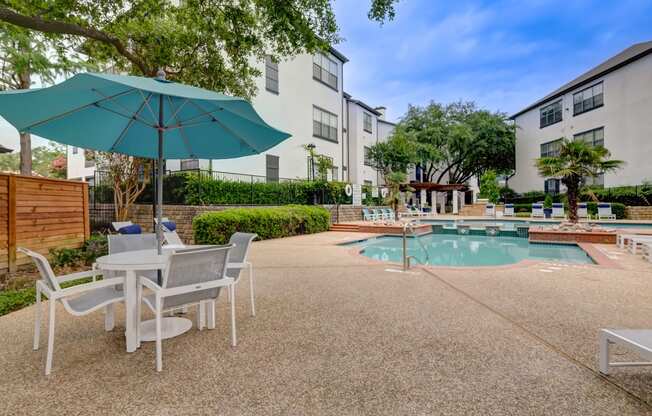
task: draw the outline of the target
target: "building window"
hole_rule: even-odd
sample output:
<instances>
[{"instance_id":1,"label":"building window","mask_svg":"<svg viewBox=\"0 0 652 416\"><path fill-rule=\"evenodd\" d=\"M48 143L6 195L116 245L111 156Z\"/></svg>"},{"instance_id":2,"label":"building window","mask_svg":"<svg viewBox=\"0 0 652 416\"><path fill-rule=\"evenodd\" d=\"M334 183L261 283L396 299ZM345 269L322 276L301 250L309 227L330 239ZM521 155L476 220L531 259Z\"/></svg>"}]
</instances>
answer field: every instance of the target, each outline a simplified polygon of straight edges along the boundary
<instances>
[{"instance_id":1,"label":"building window","mask_svg":"<svg viewBox=\"0 0 652 416\"><path fill-rule=\"evenodd\" d=\"M278 63L273 60L271 56L266 56L265 68L266 90L276 94L280 93L279 92L279 74Z\"/></svg>"},{"instance_id":2,"label":"building window","mask_svg":"<svg viewBox=\"0 0 652 416\"><path fill-rule=\"evenodd\" d=\"M372 133L372 116L364 111L363 116L363 127L364 131L371 133Z\"/></svg>"},{"instance_id":3,"label":"building window","mask_svg":"<svg viewBox=\"0 0 652 416\"><path fill-rule=\"evenodd\" d=\"M332 179L333 181L337 181L339 179L338 174L339 176L339 169L337 166L333 166L332 171Z\"/></svg>"},{"instance_id":4,"label":"building window","mask_svg":"<svg viewBox=\"0 0 652 416\"><path fill-rule=\"evenodd\" d=\"M574 135L574 140L580 140L585 142L593 146L600 146L604 147L604 129L605 128L601 127Z\"/></svg>"},{"instance_id":5,"label":"building window","mask_svg":"<svg viewBox=\"0 0 652 416\"><path fill-rule=\"evenodd\" d=\"M266 182L279 182L279 157L272 155L266 155Z\"/></svg>"},{"instance_id":6,"label":"building window","mask_svg":"<svg viewBox=\"0 0 652 416\"><path fill-rule=\"evenodd\" d=\"M540 129L545 127L556 123L562 121L562 99L556 102L541 108L540 111Z\"/></svg>"},{"instance_id":7,"label":"building window","mask_svg":"<svg viewBox=\"0 0 652 416\"><path fill-rule=\"evenodd\" d=\"M601 82L577 93L573 94L573 106L574 116L602 106L604 102L603 97L603 83Z\"/></svg>"},{"instance_id":8,"label":"building window","mask_svg":"<svg viewBox=\"0 0 652 416\"><path fill-rule=\"evenodd\" d=\"M364 153L364 165L368 166L372 166L372 165L370 157L370 152L372 150L368 147L366 146L365 145L363 149Z\"/></svg>"},{"instance_id":9,"label":"building window","mask_svg":"<svg viewBox=\"0 0 652 416\"><path fill-rule=\"evenodd\" d=\"M79 151L78 147L74 146L72 148L72 154L78 154L78 149Z\"/></svg>"},{"instance_id":10,"label":"building window","mask_svg":"<svg viewBox=\"0 0 652 416\"><path fill-rule=\"evenodd\" d=\"M182 159L180 162L180 170L199 170L199 160L197 159Z\"/></svg>"},{"instance_id":11,"label":"building window","mask_svg":"<svg viewBox=\"0 0 652 416\"><path fill-rule=\"evenodd\" d=\"M554 157L559 156L562 140L558 139L553 141L547 142L540 145L541 157Z\"/></svg>"},{"instance_id":12,"label":"building window","mask_svg":"<svg viewBox=\"0 0 652 416\"><path fill-rule=\"evenodd\" d=\"M338 128L338 116L325 110L319 108L313 105L313 136L332 141L337 142L338 138L337 132Z\"/></svg>"},{"instance_id":13,"label":"building window","mask_svg":"<svg viewBox=\"0 0 652 416\"><path fill-rule=\"evenodd\" d=\"M321 53L318 53L313 56L313 78L321 82L338 91L338 63L334 60Z\"/></svg>"},{"instance_id":14,"label":"building window","mask_svg":"<svg viewBox=\"0 0 652 416\"><path fill-rule=\"evenodd\" d=\"M560 181L561 180L552 178L550 179L545 180L544 185L544 189L545 193L556 195L554 194L559 194L560 190Z\"/></svg>"}]
</instances>

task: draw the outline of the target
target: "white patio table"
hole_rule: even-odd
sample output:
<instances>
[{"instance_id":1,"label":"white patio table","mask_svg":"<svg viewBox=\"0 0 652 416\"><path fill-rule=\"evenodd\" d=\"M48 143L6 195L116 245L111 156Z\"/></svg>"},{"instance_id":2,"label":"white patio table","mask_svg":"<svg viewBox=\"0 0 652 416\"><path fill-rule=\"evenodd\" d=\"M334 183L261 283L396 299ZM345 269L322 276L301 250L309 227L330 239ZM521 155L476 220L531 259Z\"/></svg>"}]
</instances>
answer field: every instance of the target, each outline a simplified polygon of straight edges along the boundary
<instances>
[{"instance_id":1,"label":"white patio table","mask_svg":"<svg viewBox=\"0 0 652 416\"><path fill-rule=\"evenodd\" d=\"M124 285L125 305L125 326L126 348L127 352L133 352L140 347L140 341L155 341L155 320L145 321L139 325L137 289L139 271L152 270L164 270L167 264L167 256L175 250L165 248L162 255L157 254L157 250L142 250L125 252L108 255L97 258L96 263L97 268L102 270L125 271ZM162 322L163 339L177 336L187 331L192 327L192 323L189 319L177 317L165 317ZM185 246L182 248L197 248L202 246Z\"/></svg>"}]
</instances>

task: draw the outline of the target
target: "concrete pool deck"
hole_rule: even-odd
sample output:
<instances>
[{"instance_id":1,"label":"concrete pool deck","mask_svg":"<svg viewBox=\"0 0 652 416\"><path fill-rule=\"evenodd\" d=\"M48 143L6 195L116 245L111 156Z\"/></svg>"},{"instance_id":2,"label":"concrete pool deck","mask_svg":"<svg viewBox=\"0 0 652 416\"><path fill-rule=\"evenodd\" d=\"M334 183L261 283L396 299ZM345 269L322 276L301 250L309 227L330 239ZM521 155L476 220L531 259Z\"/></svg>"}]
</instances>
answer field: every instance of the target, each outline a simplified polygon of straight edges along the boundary
<instances>
[{"instance_id":1,"label":"concrete pool deck","mask_svg":"<svg viewBox=\"0 0 652 416\"><path fill-rule=\"evenodd\" d=\"M602 327L652 328L652 265L611 245L595 246L622 268L537 262L518 268L444 269L418 268L399 274L394 266L369 261L336 244L368 236L360 233L331 232L255 243L252 256L257 276L257 318L248 317L247 282L241 283L237 294L238 348L229 348L226 302L221 298L218 310L218 330L200 332L195 329L163 343L164 372L155 373L153 344L147 342L137 353L125 353L122 308L118 308L116 330L104 333L102 313L79 318L59 314L52 376L43 377L45 350L31 351L33 306L0 318L0 414L117 414L178 415L182 414L377 415L429 414L454 415L643 415L652 413L652 368L617 369L609 378L597 374L597 330ZM615 359L636 359L615 347Z\"/></svg>"}]
</instances>

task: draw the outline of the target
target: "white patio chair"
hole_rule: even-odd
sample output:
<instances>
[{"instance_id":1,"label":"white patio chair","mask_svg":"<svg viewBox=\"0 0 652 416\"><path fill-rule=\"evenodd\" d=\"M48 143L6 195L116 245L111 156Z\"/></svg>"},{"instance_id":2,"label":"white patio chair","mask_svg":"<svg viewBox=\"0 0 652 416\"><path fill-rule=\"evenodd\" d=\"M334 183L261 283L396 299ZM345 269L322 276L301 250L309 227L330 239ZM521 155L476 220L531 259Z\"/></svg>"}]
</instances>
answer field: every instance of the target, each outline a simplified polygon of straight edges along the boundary
<instances>
[{"instance_id":1,"label":"white patio chair","mask_svg":"<svg viewBox=\"0 0 652 416\"><path fill-rule=\"evenodd\" d=\"M167 266L164 273L161 286L148 279L139 279L138 293L139 303L139 317L140 315L140 305L144 303L155 313L156 329L156 371L162 371L162 321L163 313L193 305L198 305L198 327L202 330L202 312L204 303L209 306L207 325L209 329L215 329L215 302L222 287L227 288L231 294L231 332L232 346L236 347L235 308L235 299L233 295L234 279L226 277L226 266L228 262L228 255L232 245L180 251L169 255ZM152 294L143 296L143 287L151 290Z\"/></svg>"},{"instance_id":2,"label":"white patio chair","mask_svg":"<svg viewBox=\"0 0 652 416\"><path fill-rule=\"evenodd\" d=\"M545 217L544 212L543 204L535 203L536 204L532 204L532 208L531 217L534 218L536 217L543 218Z\"/></svg>"},{"instance_id":3,"label":"white patio chair","mask_svg":"<svg viewBox=\"0 0 652 416\"><path fill-rule=\"evenodd\" d=\"M39 271L41 279L36 282L35 325L34 332L33 349L38 350L39 346L41 315L41 300L43 293L49 300L48 346L45 371L45 375L50 375L52 367L55 327L55 314L57 301L61 302L67 312L74 316L81 316L86 315L101 308L111 306L115 303L123 301L124 297L122 290L116 289L117 285L123 283L123 278L107 278L98 281L94 279L102 273L97 270L93 270L60 276L55 276L53 271L48 261L43 255L24 248L18 248L18 251L27 255L33 260ZM66 288L62 288L60 284L71 281L91 277L94 281ZM105 330L109 331L113 329L113 321L107 313L105 320Z\"/></svg>"},{"instance_id":4,"label":"white patio chair","mask_svg":"<svg viewBox=\"0 0 652 416\"><path fill-rule=\"evenodd\" d=\"M486 216L493 217L495 216L495 205L491 203L489 203L485 205L485 211L484 215Z\"/></svg>"},{"instance_id":5,"label":"white patio chair","mask_svg":"<svg viewBox=\"0 0 652 416\"><path fill-rule=\"evenodd\" d=\"M365 221L369 221L374 222L378 220L378 216L367 208L362 208L363 220Z\"/></svg>"},{"instance_id":6,"label":"white patio chair","mask_svg":"<svg viewBox=\"0 0 652 416\"><path fill-rule=\"evenodd\" d=\"M566 218L566 215L564 211L564 204L562 203L553 203L552 206L552 212L551 217L554 218Z\"/></svg>"},{"instance_id":7,"label":"white patio chair","mask_svg":"<svg viewBox=\"0 0 652 416\"><path fill-rule=\"evenodd\" d=\"M514 205L512 204L505 204L503 212L503 216L514 216Z\"/></svg>"},{"instance_id":8,"label":"white patio chair","mask_svg":"<svg viewBox=\"0 0 652 416\"><path fill-rule=\"evenodd\" d=\"M577 213L578 219L587 219L589 218L588 211L588 207L587 203L578 203L577 208Z\"/></svg>"},{"instance_id":9,"label":"white patio chair","mask_svg":"<svg viewBox=\"0 0 652 416\"><path fill-rule=\"evenodd\" d=\"M254 281L253 265L248 259L251 246L253 242L258 236L254 233L247 233L235 232L230 238L229 242L233 247L229 255L229 260L226 273L227 277L234 279L234 286L233 293L235 293L236 286L240 279L242 270L246 268L248 270L251 311L251 316L255 316L256 312L255 310Z\"/></svg>"},{"instance_id":10,"label":"white patio chair","mask_svg":"<svg viewBox=\"0 0 652 416\"><path fill-rule=\"evenodd\" d=\"M603 374L608 375L612 367L652 366L652 329L601 329L599 333L599 371ZM610 344L618 344L636 353L648 361L642 362L610 362Z\"/></svg>"},{"instance_id":11,"label":"white patio chair","mask_svg":"<svg viewBox=\"0 0 652 416\"><path fill-rule=\"evenodd\" d=\"M610 203L598 203L598 220L605 219L611 220L615 220L616 219L616 215L612 213L612 208Z\"/></svg>"}]
</instances>

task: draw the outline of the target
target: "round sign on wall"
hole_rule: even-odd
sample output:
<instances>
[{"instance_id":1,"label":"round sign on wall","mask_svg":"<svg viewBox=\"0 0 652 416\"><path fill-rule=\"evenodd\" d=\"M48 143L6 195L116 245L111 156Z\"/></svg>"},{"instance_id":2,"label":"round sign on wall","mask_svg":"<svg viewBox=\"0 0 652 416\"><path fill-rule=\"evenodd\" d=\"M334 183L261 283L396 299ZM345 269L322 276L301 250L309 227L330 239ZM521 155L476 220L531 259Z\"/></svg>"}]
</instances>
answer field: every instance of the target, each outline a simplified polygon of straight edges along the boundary
<instances>
[{"instance_id":1,"label":"round sign on wall","mask_svg":"<svg viewBox=\"0 0 652 416\"><path fill-rule=\"evenodd\" d=\"M353 192L353 188L352 188L351 184L347 184L345 187L345 194L348 196L352 196Z\"/></svg>"}]
</instances>

